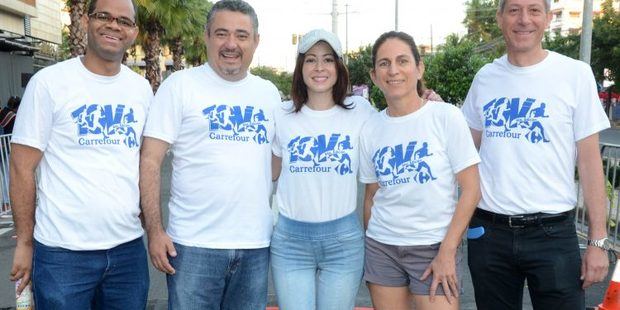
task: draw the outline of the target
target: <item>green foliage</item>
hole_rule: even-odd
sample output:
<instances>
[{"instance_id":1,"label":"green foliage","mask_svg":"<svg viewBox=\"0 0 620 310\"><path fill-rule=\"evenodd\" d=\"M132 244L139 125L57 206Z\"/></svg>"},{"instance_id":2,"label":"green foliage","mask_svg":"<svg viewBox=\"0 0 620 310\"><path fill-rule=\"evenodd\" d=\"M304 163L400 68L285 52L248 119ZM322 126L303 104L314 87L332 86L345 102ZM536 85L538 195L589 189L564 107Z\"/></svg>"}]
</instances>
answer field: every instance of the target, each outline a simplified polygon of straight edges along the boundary
<instances>
[{"instance_id":1,"label":"green foliage","mask_svg":"<svg viewBox=\"0 0 620 310\"><path fill-rule=\"evenodd\" d=\"M544 48L564 55L575 59L579 59L580 34L570 34L567 36L563 36L559 33L555 33L554 37L552 39L549 33L545 33L543 41L543 46Z\"/></svg>"},{"instance_id":2,"label":"green foliage","mask_svg":"<svg viewBox=\"0 0 620 310\"><path fill-rule=\"evenodd\" d=\"M366 46L361 47L356 51L348 54L348 62L347 66L349 71L350 77L351 85L366 85L370 87L373 84L370 78L369 73L373 66L372 61L372 48L371 44Z\"/></svg>"},{"instance_id":3,"label":"green foliage","mask_svg":"<svg viewBox=\"0 0 620 310\"><path fill-rule=\"evenodd\" d=\"M620 13L614 9L612 0L605 0L602 4L602 14L593 20L592 51L592 59L591 63L596 79L600 81L604 78L615 82L616 85L620 85ZM608 69L607 74L604 76L604 69Z\"/></svg>"},{"instance_id":4,"label":"green foliage","mask_svg":"<svg viewBox=\"0 0 620 310\"><path fill-rule=\"evenodd\" d=\"M259 66L250 69L251 73L264 79L271 81L278 89L285 96L290 96L291 89L292 83L292 74L287 72L279 72L274 68L266 66Z\"/></svg>"},{"instance_id":5,"label":"green foliage","mask_svg":"<svg viewBox=\"0 0 620 310\"><path fill-rule=\"evenodd\" d=\"M376 85L372 85L369 96L371 102L376 109L380 111L385 109L387 107L387 103L383 93Z\"/></svg>"},{"instance_id":6,"label":"green foliage","mask_svg":"<svg viewBox=\"0 0 620 310\"><path fill-rule=\"evenodd\" d=\"M446 44L440 47L440 51L431 57L427 57L424 61L426 70L425 71L424 78L427 88L433 89L436 92L447 102L454 104L461 104L465 98L475 75L480 68L485 64L493 60L485 55L474 53L475 43L465 39L459 39L456 34L452 34L446 40Z\"/></svg>"},{"instance_id":7,"label":"green foliage","mask_svg":"<svg viewBox=\"0 0 620 310\"><path fill-rule=\"evenodd\" d=\"M468 31L466 36L472 43L486 43L502 36L501 31L496 22L496 14L499 0L471 0L466 2L466 16L463 22Z\"/></svg>"}]
</instances>

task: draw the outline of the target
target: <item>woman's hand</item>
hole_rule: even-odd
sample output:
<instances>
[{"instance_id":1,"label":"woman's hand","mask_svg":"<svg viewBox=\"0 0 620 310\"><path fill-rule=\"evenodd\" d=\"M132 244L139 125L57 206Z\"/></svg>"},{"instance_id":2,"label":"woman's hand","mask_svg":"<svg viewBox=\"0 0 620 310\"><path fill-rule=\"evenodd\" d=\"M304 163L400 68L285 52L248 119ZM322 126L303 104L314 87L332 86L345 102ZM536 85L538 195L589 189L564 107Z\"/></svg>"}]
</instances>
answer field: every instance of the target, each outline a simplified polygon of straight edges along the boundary
<instances>
[{"instance_id":1,"label":"woman's hand","mask_svg":"<svg viewBox=\"0 0 620 310\"><path fill-rule=\"evenodd\" d=\"M435 295L438 285L442 285L445 296L451 305L459 296L459 285L456 270L456 250L445 250L440 247L439 251L437 255L426 269L421 278L422 282L432 274L433 275L433 279L430 290L430 301L434 303Z\"/></svg>"}]
</instances>

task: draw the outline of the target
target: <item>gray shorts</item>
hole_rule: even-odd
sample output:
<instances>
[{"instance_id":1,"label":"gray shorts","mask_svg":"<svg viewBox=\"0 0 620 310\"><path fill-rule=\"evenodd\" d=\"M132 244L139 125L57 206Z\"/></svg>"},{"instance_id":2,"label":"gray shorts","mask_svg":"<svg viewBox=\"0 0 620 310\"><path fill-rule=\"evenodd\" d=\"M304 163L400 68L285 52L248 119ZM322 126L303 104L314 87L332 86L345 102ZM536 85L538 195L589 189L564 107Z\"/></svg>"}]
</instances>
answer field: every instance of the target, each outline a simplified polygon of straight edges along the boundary
<instances>
[{"instance_id":1,"label":"gray shorts","mask_svg":"<svg viewBox=\"0 0 620 310\"><path fill-rule=\"evenodd\" d=\"M366 237L365 248L365 262L363 279L367 282L383 286L394 287L400 287L407 286L412 294L417 295L429 295L432 281L432 274L424 281L420 280L425 270L437 254L440 244L413 246L399 246L383 244L370 238ZM456 258L456 269L460 291L462 291L462 278L461 274L462 248L458 248ZM436 295L445 295L440 284L436 291Z\"/></svg>"}]
</instances>

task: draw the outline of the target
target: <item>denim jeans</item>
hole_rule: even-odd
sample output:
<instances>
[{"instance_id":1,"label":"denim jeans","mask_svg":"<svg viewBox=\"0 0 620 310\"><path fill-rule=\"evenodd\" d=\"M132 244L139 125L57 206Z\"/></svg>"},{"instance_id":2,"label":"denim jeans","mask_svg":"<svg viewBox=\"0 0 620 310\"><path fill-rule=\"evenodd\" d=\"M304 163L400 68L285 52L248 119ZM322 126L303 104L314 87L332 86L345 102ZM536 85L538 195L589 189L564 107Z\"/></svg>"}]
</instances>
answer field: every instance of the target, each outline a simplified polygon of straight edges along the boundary
<instances>
[{"instance_id":1,"label":"denim jeans","mask_svg":"<svg viewBox=\"0 0 620 310\"><path fill-rule=\"evenodd\" d=\"M354 213L336 220L319 223L309 223L296 221L280 215L273 234L271 246L272 272L278 303L281 309L290 310L342 310L353 309L356 296L360 285L363 272L364 252L364 242L363 233L357 215Z\"/></svg>"},{"instance_id":2,"label":"denim jeans","mask_svg":"<svg viewBox=\"0 0 620 310\"><path fill-rule=\"evenodd\" d=\"M474 216L469 227L482 231L479 227L483 227L485 233L468 238L468 261L474 286L476 303L479 310L512 309L522 309L523 287L526 280L534 309L557 309L568 310L585 308L584 292L581 286L580 273L581 259L573 216L561 222L522 228L511 228L504 224L494 224L487 220Z\"/></svg>"},{"instance_id":3,"label":"denim jeans","mask_svg":"<svg viewBox=\"0 0 620 310\"><path fill-rule=\"evenodd\" d=\"M56 247L49 247L35 241L33 263L33 290L36 309L146 309L149 284L148 264L142 237L107 250L74 251Z\"/></svg>"},{"instance_id":4,"label":"denim jeans","mask_svg":"<svg viewBox=\"0 0 620 310\"><path fill-rule=\"evenodd\" d=\"M168 295L168 309L173 310L213 310L217 309L228 310L265 310L267 302L268 270L269 262L269 248L249 249L214 249L185 246L174 242L178 256L170 258L170 263L176 271L174 275L167 275Z\"/></svg>"}]
</instances>

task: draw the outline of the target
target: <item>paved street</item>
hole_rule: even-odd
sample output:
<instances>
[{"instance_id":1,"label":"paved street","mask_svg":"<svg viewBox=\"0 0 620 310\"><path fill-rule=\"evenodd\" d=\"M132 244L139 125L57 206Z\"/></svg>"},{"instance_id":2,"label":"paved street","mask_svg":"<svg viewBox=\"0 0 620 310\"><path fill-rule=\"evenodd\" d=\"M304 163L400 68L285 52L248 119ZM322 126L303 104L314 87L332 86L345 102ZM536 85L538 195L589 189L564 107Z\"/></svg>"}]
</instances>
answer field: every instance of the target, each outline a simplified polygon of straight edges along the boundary
<instances>
[{"instance_id":1,"label":"paved street","mask_svg":"<svg viewBox=\"0 0 620 310\"><path fill-rule=\"evenodd\" d=\"M8 280L12 259L15 242L11 237L13 234L13 230L3 231L4 226L0 223L0 310L14 307L15 303L13 283ZM149 294L149 309L166 309L167 292L165 278L162 274L151 267L151 284ZM464 293L461 299L461 309L476 309L473 299L473 291L465 260L464 265L463 289ZM604 283L598 284L587 290L586 295L586 305L590 307L601 303L609 279ZM169 160L166 160L163 170L164 177L162 181L162 207L165 221L167 215L167 210L166 206L169 196L170 177L171 169ZM604 131L601 135L601 142L620 145L620 130L614 129ZM358 294L356 304L359 306L371 306L370 299L366 286L362 285ZM270 284L269 295L270 305L275 305L275 297L273 291L273 286L270 278ZM524 309L532 309L526 289L524 292ZM360 191L358 198L361 203L362 192ZM358 211L361 213L361 207Z\"/></svg>"}]
</instances>

